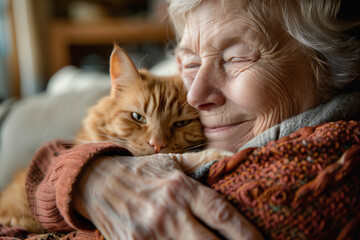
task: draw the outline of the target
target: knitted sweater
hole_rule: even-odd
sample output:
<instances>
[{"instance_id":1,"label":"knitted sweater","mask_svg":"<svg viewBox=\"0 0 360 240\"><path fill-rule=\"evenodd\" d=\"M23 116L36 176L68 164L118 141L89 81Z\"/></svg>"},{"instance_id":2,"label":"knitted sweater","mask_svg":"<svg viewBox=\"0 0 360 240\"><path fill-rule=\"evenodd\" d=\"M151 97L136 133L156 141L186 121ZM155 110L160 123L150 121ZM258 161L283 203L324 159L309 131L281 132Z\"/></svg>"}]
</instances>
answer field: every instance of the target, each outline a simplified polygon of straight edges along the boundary
<instances>
[{"instance_id":1,"label":"knitted sweater","mask_svg":"<svg viewBox=\"0 0 360 240\"><path fill-rule=\"evenodd\" d=\"M266 239L358 239L360 226L360 121L340 121L325 124L315 127L306 127L278 140L270 142L265 146L260 148L248 148L211 166L207 180L208 185L223 195L262 232Z\"/></svg>"},{"instance_id":2,"label":"knitted sweater","mask_svg":"<svg viewBox=\"0 0 360 240\"><path fill-rule=\"evenodd\" d=\"M80 173L87 163L99 155L110 153L118 155L131 155L127 150L113 143L92 143L80 145L70 148L71 144L58 140L45 144L36 154L27 173L26 188L28 196L30 208L43 228L50 232L55 232L68 233L61 236L64 239L96 239L97 235L95 231L95 227L91 223L76 212L72 207L72 197L74 189L74 185Z\"/></svg>"}]
</instances>

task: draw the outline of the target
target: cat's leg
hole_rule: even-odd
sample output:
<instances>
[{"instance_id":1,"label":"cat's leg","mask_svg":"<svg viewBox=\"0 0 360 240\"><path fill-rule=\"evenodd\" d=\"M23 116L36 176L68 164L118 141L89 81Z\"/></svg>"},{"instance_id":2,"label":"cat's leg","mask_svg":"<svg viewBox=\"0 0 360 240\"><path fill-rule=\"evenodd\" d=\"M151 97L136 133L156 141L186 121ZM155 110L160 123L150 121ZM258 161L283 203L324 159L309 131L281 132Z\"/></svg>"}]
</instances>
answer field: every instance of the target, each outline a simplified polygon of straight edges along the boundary
<instances>
[{"instance_id":1,"label":"cat's leg","mask_svg":"<svg viewBox=\"0 0 360 240\"><path fill-rule=\"evenodd\" d=\"M0 199L0 223L7 226L12 227L19 227L33 233L42 233L43 229L33 216L30 210L27 199L25 187L26 171L27 170L23 170L15 175L14 180L1 192Z\"/></svg>"}]
</instances>

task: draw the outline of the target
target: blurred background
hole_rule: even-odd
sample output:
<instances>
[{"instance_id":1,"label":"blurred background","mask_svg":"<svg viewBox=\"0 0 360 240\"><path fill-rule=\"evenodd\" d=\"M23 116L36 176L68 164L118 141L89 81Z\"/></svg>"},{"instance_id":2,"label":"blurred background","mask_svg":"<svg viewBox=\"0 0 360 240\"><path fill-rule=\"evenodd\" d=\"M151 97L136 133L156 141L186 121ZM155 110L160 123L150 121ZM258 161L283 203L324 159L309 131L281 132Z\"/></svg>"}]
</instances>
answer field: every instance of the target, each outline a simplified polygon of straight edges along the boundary
<instances>
[{"instance_id":1,"label":"blurred background","mask_svg":"<svg viewBox=\"0 0 360 240\"><path fill-rule=\"evenodd\" d=\"M0 101L13 97L28 97L44 90L50 78L57 72L65 66L72 65L81 69L107 73L110 53L115 42L125 49L133 60L137 67L143 67L150 68L160 61L164 59L173 39L173 34L166 17L166 4L161 0L0 0Z\"/></svg>"}]
</instances>

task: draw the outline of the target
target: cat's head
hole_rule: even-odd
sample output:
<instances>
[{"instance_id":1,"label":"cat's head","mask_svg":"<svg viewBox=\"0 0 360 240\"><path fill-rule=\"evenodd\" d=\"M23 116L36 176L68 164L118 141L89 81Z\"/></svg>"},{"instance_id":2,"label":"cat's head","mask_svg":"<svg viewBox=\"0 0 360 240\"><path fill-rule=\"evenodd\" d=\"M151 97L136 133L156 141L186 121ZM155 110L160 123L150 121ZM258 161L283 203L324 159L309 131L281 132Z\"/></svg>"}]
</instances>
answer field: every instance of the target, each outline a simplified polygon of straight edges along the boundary
<instances>
[{"instance_id":1,"label":"cat's head","mask_svg":"<svg viewBox=\"0 0 360 240\"><path fill-rule=\"evenodd\" d=\"M204 145L205 139L197 110L190 106L186 99L187 93L179 76L161 77L153 75L145 70L138 71L126 53L120 48L115 46L110 59L110 74L112 83L110 95L104 98L96 105L90 109L84 123L84 129L86 133L91 141L109 141L117 143L124 146L128 149L135 155L147 155L157 153L184 152Z\"/></svg>"}]
</instances>

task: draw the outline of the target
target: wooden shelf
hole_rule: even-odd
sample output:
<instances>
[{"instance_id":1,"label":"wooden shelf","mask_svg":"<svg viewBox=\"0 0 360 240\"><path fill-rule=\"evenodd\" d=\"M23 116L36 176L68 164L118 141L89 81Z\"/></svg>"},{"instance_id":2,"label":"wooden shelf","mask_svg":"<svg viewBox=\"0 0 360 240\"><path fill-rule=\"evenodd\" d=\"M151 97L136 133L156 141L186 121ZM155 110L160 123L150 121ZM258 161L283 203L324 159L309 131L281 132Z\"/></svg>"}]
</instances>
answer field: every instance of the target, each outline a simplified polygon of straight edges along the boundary
<instances>
[{"instance_id":1,"label":"wooden shelf","mask_svg":"<svg viewBox=\"0 0 360 240\"><path fill-rule=\"evenodd\" d=\"M73 45L99 45L112 44L116 42L120 44L133 44L148 43L161 44L173 39L173 35L168 24L162 24L155 20L140 18L126 18L124 19L109 19L93 22L79 22L67 20L56 20L50 23L49 27L50 47L49 51L51 60L49 68L50 66L51 75L64 66L70 64L70 55L69 48Z\"/></svg>"}]
</instances>

